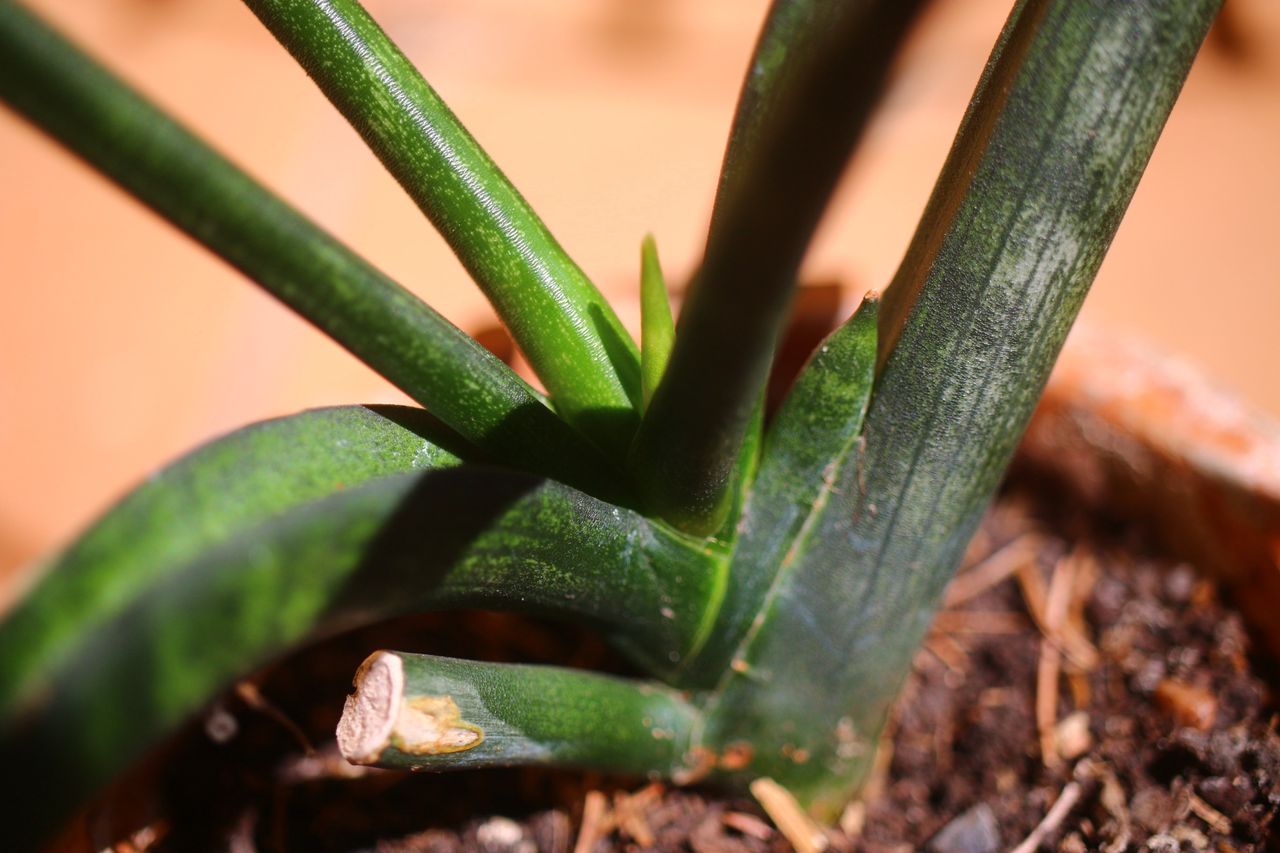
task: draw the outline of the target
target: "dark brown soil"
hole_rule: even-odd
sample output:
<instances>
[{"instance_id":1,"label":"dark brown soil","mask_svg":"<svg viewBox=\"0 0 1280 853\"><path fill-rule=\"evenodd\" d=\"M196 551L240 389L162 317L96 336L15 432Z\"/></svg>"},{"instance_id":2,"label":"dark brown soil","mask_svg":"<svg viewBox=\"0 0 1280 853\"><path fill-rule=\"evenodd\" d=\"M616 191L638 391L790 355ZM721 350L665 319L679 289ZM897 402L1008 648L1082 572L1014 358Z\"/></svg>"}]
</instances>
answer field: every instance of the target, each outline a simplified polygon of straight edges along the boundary
<instances>
[{"instance_id":1,"label":"dark brown soil","mask_svg":"<svg viewBox=\"0 0 1280 853\"><path fill-rule=\"evenodd\" d=\"M871 802L859 847L870 851L923 846L950 825L982 837L985 825L995 825L999 842L987 849L1007 849L1028 836L1070 784L1080 799L1041 849L1080 850L1263 850L1270 821L1280 801L1280 745L1268 682L1275 683L1268 664L1249 655L1249 641L1239 616L1218 601L1214 587L1187 566L1129 556L1134 552L1089 530L1072 537L1049 536L1036 551L1035 571L1046 581L1070 559L1087 567L1077 573L1073 606L1080 611L1083 634L1098 652L1092 666L1073 666L1064 653L1051 719L1075 746L1051 768L1043 762L1036 708L1044 635L1035 626L1009 634L961 634L963 629L983 630L983 614L1010 611L1029 615L1025 585L1008 579L939 620L954 630L936 633L917 660L914 675L898 706L892 761L880 796ZM1025 513L1007 503L986 521L979 553L1036 531ZM977 849L937 845L933 849Z\"/></svg>"},{"instance_id":2,"label":"dark brown soil","mask_svg":"<svg viewBox=\"0 0 1280 853\"><path fill-rule=\"evenodd\" d=\"M1036 850L1213 850L1222 853L1268 849L1268 828L1280 802L1280 750L1271 665L1254 655L1241 620L1191 568L1142 554L1143 542L1057 517L1050 535L1020 502L1008 498L989 517L903 694L871 796L828 835L831 849L876 851L928 849L938 852L1009 850L1024 841L1061 800ZM690 850L699 852L788 850L791 846L751 800L584 774L512 771L433 776L353 770L334 754L330 734L350 675L368 650L388 646L495 659L555 659L598 668L612 665L597 643L570 629L473 615L465 619L418 620L346 638L246 685L171 749L154 795L135 782L116 797L116 811L162 814L116 850L349 851L554 851L622 849ZM989 587L980 579L1013 569L1015 574ZM105 812L90 823L104 833Z\"/></svg>"}]
</instances>

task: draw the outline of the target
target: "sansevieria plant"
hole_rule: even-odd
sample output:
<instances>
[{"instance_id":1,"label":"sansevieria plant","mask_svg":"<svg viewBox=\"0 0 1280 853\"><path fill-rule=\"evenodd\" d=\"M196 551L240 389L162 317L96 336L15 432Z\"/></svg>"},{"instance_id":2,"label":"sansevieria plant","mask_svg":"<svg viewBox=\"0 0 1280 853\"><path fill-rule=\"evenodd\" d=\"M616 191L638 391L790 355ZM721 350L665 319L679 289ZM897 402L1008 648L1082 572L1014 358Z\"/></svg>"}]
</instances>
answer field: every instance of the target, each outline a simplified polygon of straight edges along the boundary
<instances>
[{"instance_id":1,"label":"sansevieria plant","mask_svg":"<svg viewBox=\"0 0 1280 853\"><path fill-rule=\"evenodd\" d=\"M326 408L253 425L195 450L140 485L57 557L0 627L0 758L23 782L6 788L5 850L37 847L109 780L239 677L322 635L413 611L470 606L582 621L600 630L646 677L622 678L549 666L501 665L377 650L359 670L337 736L349 760L382 766L444 769L520 763L588 767L736 786L770 776L819 817L829 820L859 788L885 715L946 583L999 480L1221 0L1020 0L1010 14L898 274L817 348L776 415L765 422L762 394L805 250L917 4L900 0L777 0L767 15L733 124L704 255L675 324L652 241L641 248L642 328L638 347L596 288L357 0L245 0L406 189L483 290L546 388L545 395L387 276L277 198L12 1L0 2L0 99L258 283L424 406Z\"/></svg>"}]
</instances>

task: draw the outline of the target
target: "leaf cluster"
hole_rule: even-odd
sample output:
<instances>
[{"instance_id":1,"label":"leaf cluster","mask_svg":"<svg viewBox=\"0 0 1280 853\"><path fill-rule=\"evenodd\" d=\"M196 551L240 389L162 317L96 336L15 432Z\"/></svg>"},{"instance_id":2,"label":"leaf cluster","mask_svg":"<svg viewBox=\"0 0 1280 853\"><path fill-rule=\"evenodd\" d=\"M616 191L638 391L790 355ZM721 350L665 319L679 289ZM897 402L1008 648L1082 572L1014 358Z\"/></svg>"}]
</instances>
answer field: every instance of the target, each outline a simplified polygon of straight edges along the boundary
<instances>
[{"instance_id":1,"label":"leaf cluster","mask_svg":"<svg viewBox=\"0 0 1280 853\"><path fill-rule=\"evenodd\" d=\"M0 98L345 347L425 407L351 407L314 411L251 426L186 455L134 491L49 564L40 582L0 627L0 757L39 765L50 782L27 793L29 845L235 678L327 633L413 611L473 606L583 621L599 629L647 676L623 679L547 666L515 667L380 651L360 672L339 739L350 758L386 766L439 768L518 763L588 766L733 784L771 775L828 817L856 790L880 726L939 595L996 484L1153 147L1219 0L1124 3L1024 0L1011 13L903 264L881 303L873 296L819 346L767 426L762 398L808 243L869 115L918 2L775 0L757 45L732 129L706 246L676 324L652 238L641 249L642 338L638 347L604 298L419 73L356 0L245 0L394 175L489 299L545 387L545 395L342 242L286 204L15 3L0 4Z\"/></svg>"}]
</instances>

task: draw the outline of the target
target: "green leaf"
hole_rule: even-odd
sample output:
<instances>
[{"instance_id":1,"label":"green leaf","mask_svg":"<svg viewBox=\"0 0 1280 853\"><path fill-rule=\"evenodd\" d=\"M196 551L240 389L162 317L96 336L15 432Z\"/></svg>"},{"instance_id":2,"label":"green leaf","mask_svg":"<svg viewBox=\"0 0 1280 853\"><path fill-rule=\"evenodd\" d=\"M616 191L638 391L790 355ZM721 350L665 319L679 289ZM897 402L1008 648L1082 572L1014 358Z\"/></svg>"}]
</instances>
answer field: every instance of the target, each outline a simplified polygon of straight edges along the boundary
<instances>
[{"instance_id":1,"label":"green leaf","mask_svg":"<svg viewBox=\"0 0 1280 853\"><path fill-rule=\"evenodd\" d=\"M918 4L917 0L858 0L836 3L813 0L779 0L774 3L754 55L735 118L704 257L683 306L669 367L643 418L632 464L648 507L682 529L709 534L723 521L728 508L727 494L738 449L769 372L794 291L798 268L814 231L875 102L897 44Z\"/></svg>"},{"instance_id":2,"label":"green leaf","mask_svg":"<svg viewBox=\"0 0 1280 853\"><path fill-rule=\"evenodd\" d=\"M672 677L674 681L686 686L691 680L686 672L692 663L695 672L700 672L708 655L703 652L705 646L710 646L712 657L722 644L721 630L726 606L732 607L740 594L732 561L734 553L743 530L742 516L754 483L759 465L764 432L764 400L760 399L739 453L730 497L730 509L720 529L704 541L704 551L709 559L709 573L707 577L710 592L707 606L689 651Z\"/></svg>"},{"instance_id":3,"label":"green leaf","mask_svg":"<svg viewBox=\"0 0 1280 853\"><path fill-rule=\"evenodd\" d=\"M660 264L655 240L652 235L646 235L642 243L641 258L641 361L643 400L646 407L665 371L674 338L674 322L669 300L667 286Z\"/></svg>"},{"instance_id":4,"label":"green leaf","mask_svg":"<svg viewBox=\"0 0 1280 853\"><path fill-rule=\"evenodd\" d=\"M318 410L252 425L205 445L148 478L47 565L38 584L0 625L0 720L10 716L17 705L39 692L40 675L57 669L84 637L128 608L136 596L180 566L286 512L339 491L394 474L457 465L462 460L446 446L460 451L459 442L423 411L406 407L352 407Z\"/></svg>"},{"instance_id":5,"label":"green leaf","mask_svg":"<svg viewBox=\"0 0 1280 853\"><path fill-rule=\"evenodd\" d=\"M756 758L744 774L773 776L824 817L837 814L869 765L870 749L941 595L1010 458L1072 320L1109 244L1219 3L1215 0L1125 3L1031 0L1017 5L999 41L913 244L880 314L882 364L866 421L866 450L847 459L839 481L857 486L833 491L809 546L776 596L768 623L751 643L748 677L736 678L718 698L719 711L708 723L711 738L750 740Z\"/></svg>"},{"instance_id":6,"label":"green leaf","mask_svg":"<svg viewBox=\"0 0 1280 853\"><path fill-rule=\"evenodd\" d=\"M0 2L0 98L320 328L480 448L501 461L571 482L597 493L619 497L618 479L602 456L551 412L537 395L505 365L431 309L244 174L16 4Z\"/></svg>"},{"instance_id":7,"label":"green leaf","mask_svg":"<svg viewBox=\"0 0 1280 853\"><path fill-rule=\"evenodd\" d=\"M824 0L773 0L750 62L736 109L721 174L713 223L720 217L742 215L733 208L754 199L767 199L768 182L786 166L774 166L774 174L760 166L773 154L798 143L805 154L824 158L825 165L811 164L831 178L824 187L815 177L811 185L822 206L876 101L891 58L921 4L918 0L848 0L835 4ZM787 128L789 121L804 125Z\"/></svg>"},{"instance_id":8,"label":"green leaf","mask_svg":"<svg viewBox=\"0 0 1280 853\"><path fill-rule=\"evenodd\" d=\"M496 309L554 399L558 412L616 458L622 458L635 431L641 400L640 366L636 346L606 301L564 251L529 206L413 66L356 0L245 0L249 7L284 45L355 128L445 238Z\"/></svg>"},{"instance_id":9,"label":"green leaf","mask_svg":"<svg viewBox=\"0 0 1280 853\"><path fill-rule=\"evenodd\" d=\"M203 540L194 554L189 545L146 571L136 568L127 601L98 596L99 613L75 612L86 629L68 639L60 625L70 583L53 579L95 573L96 565L74 549L34 594L3 628L0 657L23 656L27 640L51 649L37 667L21 666L22 678L7 680L0 728L0 760L42 768L9 802L33 837L52 828L86 797L231 682L320 634L429 609L476 607L569 618L595 625L641 665L658 674L669 673L690 649L711 594L706 555L692 543L630 513L554 482L498 469L463 466L377 478L258 518L242 518ZM122 505L84 539L130 550L112 531L148 525L149 513L161 501L186 509L182 516L216 517L220 495L189 476L168 479L164 496ZM45 630L61 634L57 642L41 642Z\"/></svg>"},{"instance_id":10,"label":"green leaf","mask_svg":"<svg viewBox=\"0 0 1280 853\"><path fill-rule=\"evenodd\" d=\"M383 767L419 769L457 769L521 764L572 767L670 777L686 770L690 741L700 719L697 711L681 694L663 685L553 667L484 663L397 652L377 652L363 664L355 679L356 694L349 700L338 729L339 746L350 761Z\"/></svg>"},{"instance_id":11,"label":"green leaf","mask_svg":"<svg viewBox=\"0 0 1280 853\"><path fill-rule=\"evenodd\" d=\"M730 672L734 660L749 664L750 629L758 614L769 612L777 592L808 549L835 492L858 488L849 478L857 470L847 464L861 449L861 430L871 393L876 353L878 298L870 294L851 318L818 346L793 386L766 435L761 461L747 498L739 537L733 547L729 590L707 644L694 661L686 661L683 682L709 688Z\"/></svg>"}]
</instances>

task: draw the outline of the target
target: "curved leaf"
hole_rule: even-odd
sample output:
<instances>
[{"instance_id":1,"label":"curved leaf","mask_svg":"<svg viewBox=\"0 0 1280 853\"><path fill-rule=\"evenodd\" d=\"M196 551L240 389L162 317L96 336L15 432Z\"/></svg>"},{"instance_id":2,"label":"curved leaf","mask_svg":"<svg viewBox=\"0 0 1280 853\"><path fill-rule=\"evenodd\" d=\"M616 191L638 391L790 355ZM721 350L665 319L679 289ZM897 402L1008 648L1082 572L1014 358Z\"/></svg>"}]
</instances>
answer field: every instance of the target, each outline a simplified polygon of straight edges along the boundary
<instances>
[{"instance_id":1,"label":"curved leaf","mask_svg":"<svg viewBox=\"0 0 1280 853\"><path fill-rule=\"evenodd\" d=\"M406 613L452 607L478 607L573 618L596 625L641 664L658 673L669 672L689 649L708 599L706 556L689 542L629 513L552 481L496 469L464 466L379 478L271 516L151 576L125 606L74 639L66 653L22 682L18 710L0 728L0 761L39 762L48 787L33 783L9 804L28 815L31 832L44 832L89 794L234 679L316 635Z\"/></svg>"},{"instance_id":2,"label":"curved leaf","mask_svg":"<svg viewBox=\"0 0 1280 853\"><path fill-rule=\"evenodd\" d=\"M125 610L137 594L210 549L251 532L268 519L331 494L391 474L456 465L462 460L444 447L460 443L423 411L406 407L355 407L316 410L249 426L197 449L160 471L120 501L60 555L48 562L41 580L0 625L0 720L12 714L15 704L35 692L40 673L55 670L83 636Z\"/></svg>"},{"instance_id":3,"label":"curved leaf","mask_svg":"<svg viewBox=\"0 0 1280 853\"><path fill-rule=\"evenodd\" d=\"M641 246L641 361L643 400L646 407L665 371L674 337L674 323L666 281L661 266L655 240L652 235L646 235Z\"/></svg>"}]
</instances>

